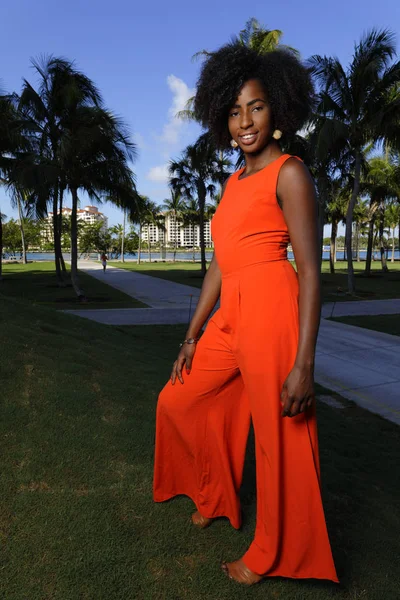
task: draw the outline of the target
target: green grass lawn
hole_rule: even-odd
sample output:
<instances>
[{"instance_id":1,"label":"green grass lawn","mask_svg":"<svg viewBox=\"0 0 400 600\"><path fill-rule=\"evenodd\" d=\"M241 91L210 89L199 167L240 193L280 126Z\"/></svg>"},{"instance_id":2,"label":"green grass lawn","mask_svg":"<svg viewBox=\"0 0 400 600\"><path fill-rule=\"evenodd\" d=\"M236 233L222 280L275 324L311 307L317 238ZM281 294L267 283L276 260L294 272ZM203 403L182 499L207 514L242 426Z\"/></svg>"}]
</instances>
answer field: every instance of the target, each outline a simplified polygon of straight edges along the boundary
<instances>
[{"instance_id":1,"label":"green grass lawn","mask_svg":"<svg viewBox=\"0 0 400 600\"><path fill-rule=\"evenodd\" d=\"M80 271L79 275L81 284L88 298L88 303L79 303L70 281L64 289L58 286L53 262L33 262L26 264L3 264L3 279L0 283L0 293L8 297L20 298L36 304L45 305L58 309L89 308L136 308L145 307L146 305L116 289Z\"/></svg>"},{"instance_id":2,"label":"green grass lawn","mask_svg":"<svg viewBox=\"0 0 400 600\"><path fill-rule=\"evenodd\" d=\"M400 336L400 314L394 315L383 315L361 316L334 317L330 320L341 322L345 324L352 325L394 335Z\"/></svg>"},{"instance_id":3,"label":"green grass lawn","mask_svg":"<svg viewBox=\"0 0 400 600\"><path fill-rule=\"evenodd\" d=\"M363 273L365 263L354 263L356 274L356 284L357 292L355 297L348 296L345 292L347 288L347 270L344 262L338 262L336 266L336 272L333 276L329 272L329 263L324 260L322 271L323 302L374 299L400 298L400 261L389 265L390 273L383 274L380 268L380 263L374 262L372 266L373 270L371 277L365 277ZM202 284L202 280L199 263L180 262L174 263L142 263L138 266L136 262L121 262L113 261L110 265L130 270L200 288Z\"/></svg>"},{"instance_id":4,"label":"green grass lawn","mask_svg":"<svg viewBox=\"0 0 400 600\"><path fill-rule=\"evenodd\" d=\"M242 556L253 536L255 513L254 460L250 443L243 487L244 528L238 533L222 518L205 531L197 531L190 525L191 501L182 497L163 504L153 504L151 495L155 410L157 393L167 378L184 326L109 327L0 295L1 367L0 464L2 483L0 490L0 545L1 561L0 598L11 600L241 600L245 598L276 600L394 600L399 598L400 516L398 508L400 445L400 428L348 402L342 411L320 404L319 409L323 492L328 525L341 585L310 581L272 580L249 590L230 582L220 571L220 562Z\"/></svg>"}]
</instances>

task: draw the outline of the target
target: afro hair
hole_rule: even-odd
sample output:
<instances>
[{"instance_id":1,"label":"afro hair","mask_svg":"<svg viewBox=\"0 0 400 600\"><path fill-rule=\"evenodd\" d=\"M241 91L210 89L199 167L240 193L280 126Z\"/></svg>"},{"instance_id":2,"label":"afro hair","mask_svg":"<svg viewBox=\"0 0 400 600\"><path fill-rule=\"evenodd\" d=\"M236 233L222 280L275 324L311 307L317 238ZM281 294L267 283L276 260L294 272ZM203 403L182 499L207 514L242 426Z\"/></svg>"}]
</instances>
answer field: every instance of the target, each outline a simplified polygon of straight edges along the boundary
<instances>
[{"instance_id":1,"label":"afro hair","mask_svg":"<svg viewBox=\"0 0 400 600\"><path fill-rule=\"evenodd\" d=\"M264 54L259 54L253 50L236 42L224 46L209 56L202 68L197 84L197 90L194 106L195 117L203 126L209 130L219 148L229 148L231 138L228 128L228 115L243 85L251 79L257 79L263 85L271 109L274 128L283 131L284 140L293 136L305 123L311 112L314 96L314 92L310 74L292 52L284 50L277 50Z\"/></svg>"}]
</instances>

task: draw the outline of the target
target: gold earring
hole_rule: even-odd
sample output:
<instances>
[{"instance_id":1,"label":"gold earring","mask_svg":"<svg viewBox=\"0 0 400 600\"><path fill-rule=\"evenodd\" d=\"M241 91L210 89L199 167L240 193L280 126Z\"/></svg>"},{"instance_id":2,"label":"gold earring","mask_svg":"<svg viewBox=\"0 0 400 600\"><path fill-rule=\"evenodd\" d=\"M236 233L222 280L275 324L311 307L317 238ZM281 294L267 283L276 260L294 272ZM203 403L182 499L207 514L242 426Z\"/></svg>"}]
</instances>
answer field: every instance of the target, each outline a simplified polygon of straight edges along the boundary
<instances>
[{"instance_id":1,"label":"gold earring","mask_svg":"<svg viewBox=\"0 0 400 600\"><path fill-rule=\"evenodd\" d=\"M236 149L237 147L238 149L238 144L233 138L230 143L232 148Z\"/></svg>"},{"instance_id":2,"label":"gold earring","mask_svg":"<svg viewBox=\"0 0 400 600\"><path fill-rule=\"evenodd\" d=\"M275 140L279 140L282 136L282 131L281 131L278 129L277 129L273 132L273 136L272 136Z\"/></svg>"}]
</instances>

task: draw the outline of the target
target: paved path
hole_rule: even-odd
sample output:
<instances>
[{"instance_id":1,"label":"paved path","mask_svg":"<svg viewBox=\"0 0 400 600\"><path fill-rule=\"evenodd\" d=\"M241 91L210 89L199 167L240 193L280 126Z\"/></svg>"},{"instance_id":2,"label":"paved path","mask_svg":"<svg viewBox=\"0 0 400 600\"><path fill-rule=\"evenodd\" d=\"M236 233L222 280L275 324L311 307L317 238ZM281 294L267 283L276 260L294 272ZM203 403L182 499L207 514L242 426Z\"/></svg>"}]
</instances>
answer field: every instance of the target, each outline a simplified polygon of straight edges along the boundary
<instances>
[{"instance_id":1,"label":"paved path","mask_svg":"<svg viewBox=\"0 0 400 600\"><path fill-rule=\"evenodd\" d=\"M323 304L322 313L322 318L363 315L377 315L400 314L400 299L387 299L385 300L355 301L329 303Z\"/></svg>"},{"instance_id":2,"label":"paved path","mask_svg":"<svg viewBox=\"0 0 400 600\"><path fill-rule=\"evenodd\" d=\"M332 314L338 316L365 314L400 314L400 300L384 300L379 301L343 302L323 306L323 315L317 347L316 366L316 379L319 383L364 407L400 425L400 337L342 324L326 320ZM191 315L201 291L196 288L141 274L111 267L104 274L100 264L82 261L78 264L80 269L147 304L151 308L145 309L108 309L71 311L67 312L103 323L115 325L188 323L190 303L192 299Z\"/></svg>"},{"instance_id":3,"label":"paved path","mask_svg":"<svg viewBox=\"0 0 400 600\"><path fill-rule=\"evenodd\" d=\"M105 274L100 263L96 262L81 260L78 265L80 270L142 302L153 308L160 308L164 309L173 308L189 308L191 297L196 303L200 293L200 289L132 271L113 267L107 267Z\"/></svg>"},{"instance_id":4,"label":"paved path","mask_svg":"<svg viewBox=\"0 0 400 600\"><path fill-rule=\"evenodd\" d=\"M377 413L400 425L400 337L322 319L317 347L315 377L317 382L338 393L346 398L371 411Z\"/></svg>"},{"instance_id":5,"label":"paved path","mask_svg":"<svg viewBox=\"0 0 400 600\"><path fill-rule=\"evenodd\" d=\"M131 271L112 267L107 267L105 274L100 263L91 261L81 260L78 265L80 270L146 304L150 308L98 309L68 310L66 312L90 319L104 324L117 325L164 324L184 324L189 322L197 303L201 289Z\"/></svg>"}]
</instances>

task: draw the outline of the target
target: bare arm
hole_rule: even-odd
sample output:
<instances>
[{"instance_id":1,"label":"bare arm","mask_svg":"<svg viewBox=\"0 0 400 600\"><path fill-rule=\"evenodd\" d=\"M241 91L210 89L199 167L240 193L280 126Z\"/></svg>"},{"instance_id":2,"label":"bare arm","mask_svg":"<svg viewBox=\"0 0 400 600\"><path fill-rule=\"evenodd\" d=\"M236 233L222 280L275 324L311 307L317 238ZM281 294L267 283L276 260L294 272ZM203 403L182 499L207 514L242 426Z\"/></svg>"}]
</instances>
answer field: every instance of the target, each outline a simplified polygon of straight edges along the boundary
<instances>
[{"instance_id":1,"label":"bare arm","mask_svg":"<svg viewBox=\"0 0 400 600\"><path fill-rule=\"evenodd\" d=\"M186 338L196 338L212 311L220 295L221 287L221 273L214 254L210 265L205 276L197 306L186 334Z\"/></svg>"},{"instance_id":2,"label":"bare arm","mask_svg":"<svg viewBox=\"0 0 400 600\"><path fill-rule=\"evenodd\" d=\"M186 334L186 339L193 338L197 338L201 330L211 313L220 295L221 287L221 273L215 255L214 255L204 279L198 303ZM187 374L189 374L191 369L192 363L196 348L196 344L184 344L173 366L171 376L171 380L174 385L177 378L183 384L182 370L185 365ZM226 188L227 180L222 189L222 197Z\"/></svg>"},{"instance_id":3,"label":"bare arm","mask_svg":"<svg viewBox=\"0 0 400 600\"><path fill-rule=\"evenodd\" d=\"M278 196L281 202L284 215L288 228L297 267L299 282L299 337L297 353L294 367L285 384L283 392L284 416L294 416L312 404L314 400L314 386L313 379L316 343L319 328L321 304L320 293L320 267L319 260L315 188L311 177L307 168L297 160L293 159L288 161L282 168L278 184Z\"/></svg>"}]
</instances>

